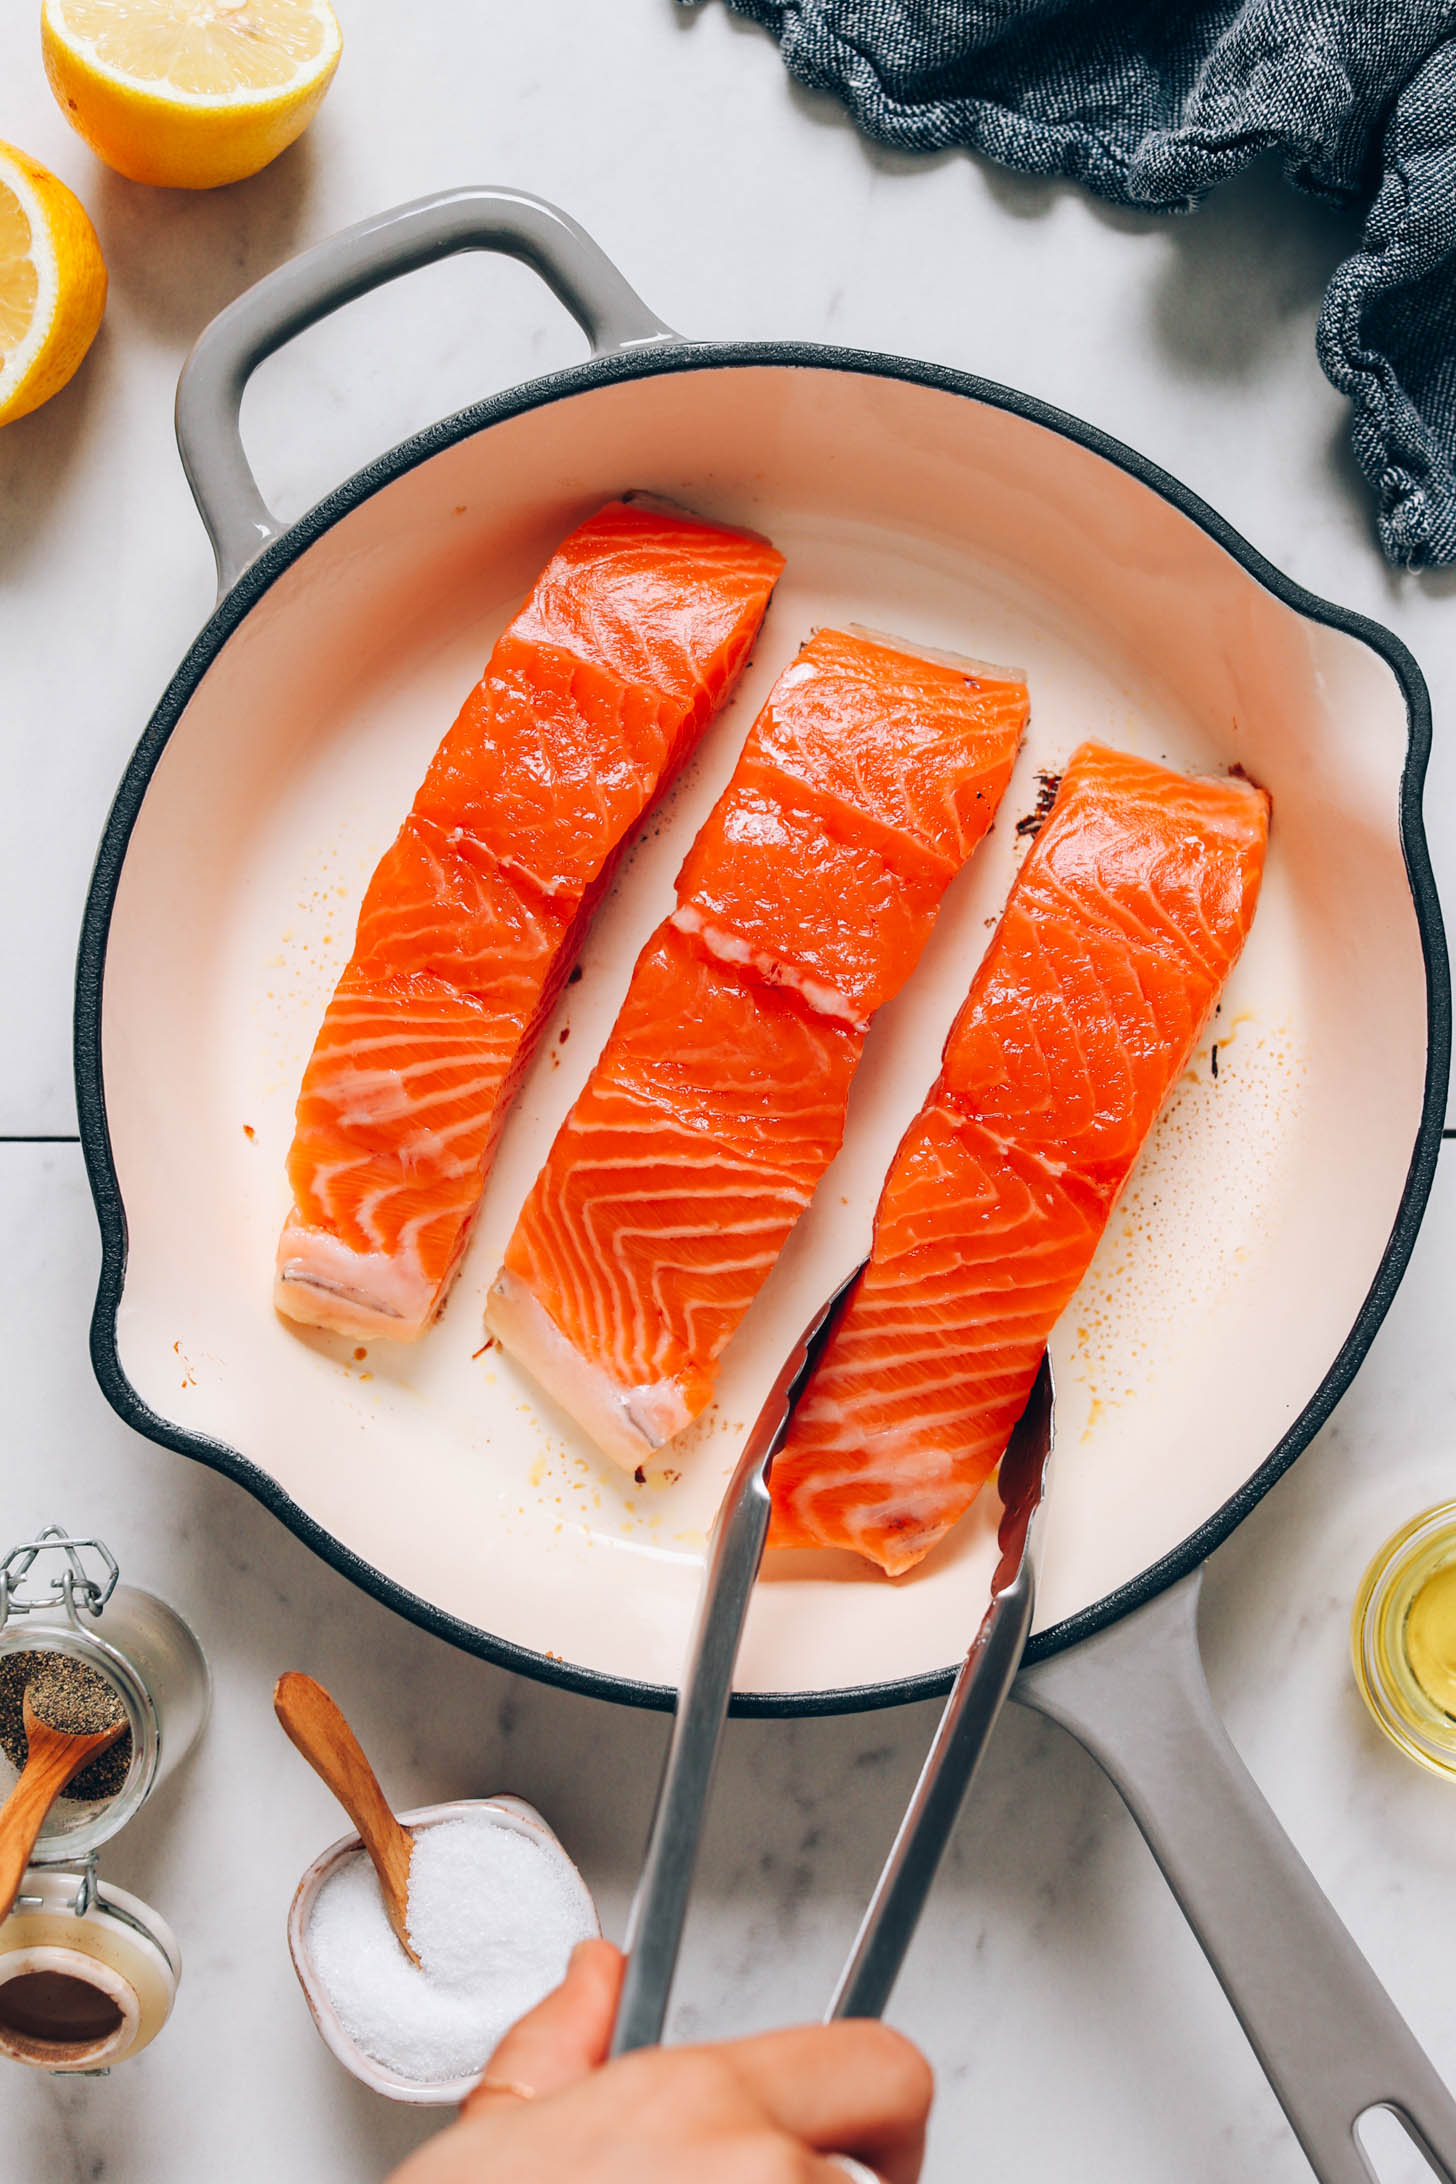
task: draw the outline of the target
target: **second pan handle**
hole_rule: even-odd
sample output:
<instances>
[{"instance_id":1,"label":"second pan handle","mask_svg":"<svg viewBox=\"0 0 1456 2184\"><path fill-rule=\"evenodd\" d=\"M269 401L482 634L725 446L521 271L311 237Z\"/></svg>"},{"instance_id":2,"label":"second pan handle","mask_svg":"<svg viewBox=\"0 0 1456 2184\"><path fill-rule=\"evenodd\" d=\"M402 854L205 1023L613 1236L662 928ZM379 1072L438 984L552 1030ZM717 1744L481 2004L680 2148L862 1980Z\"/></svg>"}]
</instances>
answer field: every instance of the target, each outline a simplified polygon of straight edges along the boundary
<instances>
[{"instance_id":1,"label":"second pan handle","mask_svg":"<svg viewBox=\"0 0 1456 2184\"><path fill-rule=\"evenodd\" d=\"M403 274L460 251L483 250L510 255L532 266L585 331L595 354L680 339L651 312L600 248L569 216L541 199L503 188L476 186L444 192L391 209L321 242L265 276L220 313L200 336L180 375L175 425L184 469L216 555L220 597L264 546L284 528L264 503L241 444L240 407L247 379L263 359L310 325L359 296Z\"/></svg>"},{"instance_id":2,"label":"second pan handle","mask_svg":"<svg viewBox=\"0 0 1456 2184\"><path fill-rule=\"evenodd\" d=\"M1372 2173L1354 2135L1358 2118L1375 2105L1395 2110L1439 2177L1456 2184L1456 2104L1248 1774L1215 1712L1197 1646L1199 1571L1149 1604L1077 1647L1023 1672L1012 1695L1064 1726L1103 1767L1133 1814L1229 1999L1321 2184L1371 2184Z\"/></svg>"}]
</instances>

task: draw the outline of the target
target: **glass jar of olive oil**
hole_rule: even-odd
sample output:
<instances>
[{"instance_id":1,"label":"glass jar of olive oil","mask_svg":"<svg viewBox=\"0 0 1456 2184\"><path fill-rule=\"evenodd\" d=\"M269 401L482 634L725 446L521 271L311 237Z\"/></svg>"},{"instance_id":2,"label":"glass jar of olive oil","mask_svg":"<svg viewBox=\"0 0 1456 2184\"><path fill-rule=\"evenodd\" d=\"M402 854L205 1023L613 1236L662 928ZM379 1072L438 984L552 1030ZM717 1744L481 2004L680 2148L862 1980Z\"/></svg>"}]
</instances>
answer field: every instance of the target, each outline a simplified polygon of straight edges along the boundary
<instances>
[{"instance_id":1,"label":"glass jar of olive oil","mask_svg":"<svg viewBox=\"0 0 1456 2184\"><path fill-rule=\"evenodd\" d=\"M1456 1779L1456 1501L1423 1512L1386 1542L1369 1566L1356 1599L1352 1621L1352 1658L1357 1683L1377 1724L1410 1757L1437 1774Z\"/></svg>"}]
</instances>

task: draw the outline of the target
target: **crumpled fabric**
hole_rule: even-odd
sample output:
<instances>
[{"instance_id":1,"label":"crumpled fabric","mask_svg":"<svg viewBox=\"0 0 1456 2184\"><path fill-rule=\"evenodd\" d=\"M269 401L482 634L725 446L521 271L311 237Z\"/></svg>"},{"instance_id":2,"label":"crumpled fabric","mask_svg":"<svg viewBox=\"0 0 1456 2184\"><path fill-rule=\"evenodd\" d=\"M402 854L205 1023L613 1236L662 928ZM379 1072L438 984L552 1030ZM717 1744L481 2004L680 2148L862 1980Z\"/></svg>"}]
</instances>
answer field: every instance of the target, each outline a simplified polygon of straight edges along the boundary
<instances>
[{"instance_id":1,"label":"crumpled fabric","mask_svg":"<svg viewBox=\"0 0 1456 2184\"><path fill-rule=\"evenodd\" d=\"M1224 4L1178 5L1175 0L725 0L734 10L771 30L795 79L843 100L865 133L904 152L965 147L1027 174L1074 179L1114 203L1149 211L1191 212L1218 183L1264 153L1276 152L1292 185L1363 212L1361 247L1338 267L1321 304L1316 347L1326 375L1351 401L1353 454L1376 496L1381 547L1394 565L1418 569L1456 564L1456 0L1224 0Z\"/></svg>"}]
</instances>

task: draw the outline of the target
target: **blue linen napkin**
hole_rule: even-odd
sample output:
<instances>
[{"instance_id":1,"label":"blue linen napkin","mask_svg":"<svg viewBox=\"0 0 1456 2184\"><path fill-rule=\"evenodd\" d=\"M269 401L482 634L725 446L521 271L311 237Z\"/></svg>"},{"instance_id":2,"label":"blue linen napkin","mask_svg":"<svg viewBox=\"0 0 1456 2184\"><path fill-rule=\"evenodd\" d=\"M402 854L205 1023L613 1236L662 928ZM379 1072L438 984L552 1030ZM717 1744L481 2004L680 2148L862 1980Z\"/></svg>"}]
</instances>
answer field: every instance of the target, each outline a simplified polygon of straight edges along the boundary
<instances>
[{"instance_id":1,"label":"blue linen napkin","mask_svg":"<svg viewBox=\"0 0 1456 2184\"><path fill-rule=\"evenodd\" d=\"M1316 346L1326 374L1351 400L1353 453L1377 497L1380 541L1389 560L1408 569L1456 564L1456 0L1224 0L1202 5L1165 0L727 0L728 5L774 32L789 71L804 85L839 96L867 134L904 151L967 147L1024 173L1072 178L1111 201L1148 211L1189 212L1218 183L1264 152L1277 151L1292 185L1365 212L1362 246L1337 269L1321 306Z\"/></svg>"}]
</instances>

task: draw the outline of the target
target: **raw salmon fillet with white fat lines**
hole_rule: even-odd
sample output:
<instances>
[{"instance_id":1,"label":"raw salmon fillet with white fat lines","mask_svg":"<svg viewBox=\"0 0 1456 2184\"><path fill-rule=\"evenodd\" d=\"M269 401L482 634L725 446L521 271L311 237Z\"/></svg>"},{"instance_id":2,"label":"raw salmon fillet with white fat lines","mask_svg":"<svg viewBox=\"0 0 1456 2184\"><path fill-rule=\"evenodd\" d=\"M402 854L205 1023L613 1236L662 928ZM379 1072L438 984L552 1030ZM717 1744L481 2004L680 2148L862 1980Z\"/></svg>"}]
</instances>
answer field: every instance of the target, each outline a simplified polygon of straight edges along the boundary
<instances>
[{"instance_id":1,"label":"raw salmon fillet with white fat lines","mask_svg":"<svg viewBox=\"0 0 1456 2184\"><path fill-rule=\"evenodd\" d=\"M1117 1197L1243 946L1256 906L1267 840L1269 799L1243 779L1190 779L1139 759L1087 744L1074 755L946 1045L941 1076L900 1146L879 1202L871 1260L849 1299L772 1470L772 1546L850 1548L895 1575L914 1566L964 1513L998 1462L1026 1400L1049 1334L1083 1278Z\"/></svg>"},{"instance_id":2,"label":"raw salmon fillet with white fat lines","mask_svg":"<svg viewBox=\"0 0 1456 2184\"><path fill-rule=\"evenodd\" d=\"M353 953L329 1006L304 1077L287 1169L295 1200L278 1247L275 1303L291 1319L357 1335L416 1338L434 1317L462 1255L508 1104L620 848L730 690L756 637L783 559L765 540L646 504L612 503L567 537L493 650L485 673L438 750L400 834L377 868L363 902Z\"/></svg>"},{"instance_id":3,"label":"raw salmon fillet with white fat lines","mask_svg":"<svg viewBox=\"0 0 1456 2184\"><path fill-rule=\"evenodd\" d=\"M646 945L614 1029L521 1214L487 1310L488 1325L612 1457L636 1470L708 1404L719 1359L840 1145L851 1080L871 1016L907 979L930 932L943 892L988 827L1011 772L1028 707L1022 679L861 633L821 630L779 678L751 732L733 779L692 846L678 880L679 907Z\"/></svg>"}]
</instances>

